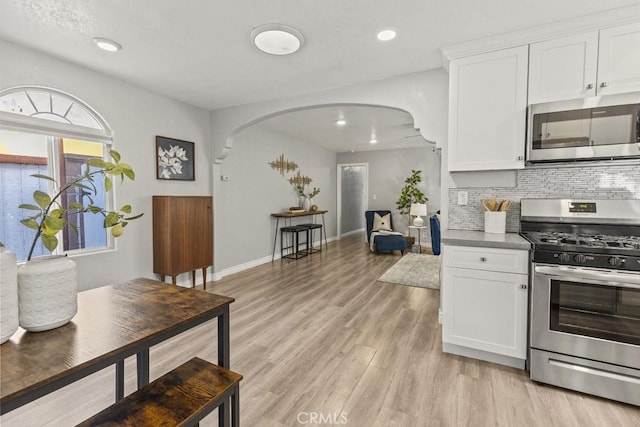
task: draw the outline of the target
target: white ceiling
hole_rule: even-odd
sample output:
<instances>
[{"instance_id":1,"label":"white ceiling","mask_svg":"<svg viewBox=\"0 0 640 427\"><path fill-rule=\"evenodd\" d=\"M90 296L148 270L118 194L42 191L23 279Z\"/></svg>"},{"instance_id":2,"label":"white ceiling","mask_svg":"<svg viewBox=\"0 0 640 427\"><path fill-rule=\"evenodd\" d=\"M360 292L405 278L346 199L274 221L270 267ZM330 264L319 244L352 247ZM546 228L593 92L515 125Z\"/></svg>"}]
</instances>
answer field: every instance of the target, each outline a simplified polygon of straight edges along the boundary
<instances>
[{"instance_id":1,"label":"white ceiling","mask_svg":"<svg viewBox=\"0 0 640 427\"><path fill-rule=\"evenodd\" d=\"M0 38L43 51L89 68L129 81L157 92L209 110L223 107L291 96L350 85L441 66L440 47L623 6L637 4L638 0L446 0L178 0L0 0ZM249 34L252 28L265 23L279 23L296 27L305 37L305 47L296 54L285 56L269 56L251 45ZM91 40L94 36L110 38L122 44L125 48L115 55L99 51ZM375 37L378 29L396 27L399 36L391 42L381 43Z\"/></svg>"},{"instance_id":2,"label":"white ceiling","mask_svg":"<svg viewBox=\"0 0 640 427\"><path fill-rule=\"evenodd\" d=\"M268 119L257 125L262 128L285 135L295 140L302 140L335 152L364 151L418 147L430 147L435 149L434 143L426 141L413 126L413 119L409 113L399 110L390 108L369 106L333 106L329 107L321 107L282 114ZM335 122L340 118L344 118L347 123L339 127ZM374 145L370 141L373 134L377 141Z\"/></svg>"},{"instance_id":3,"label":"white ceiling","mask_svg":"<svg viewBox=\"0 0 640 427\"><path fill-rule=\"evenodd\" d=\"M0 38L35 49L208 110L310 93L440 67L442 47L625 6L638 4L638 0L496 0L483 2L475 0L190 0L0 0ZM385 142L373 147L368 142L372 122L377 126L378 140L389 142L394 147L424 145L426 141L409 137L416 134L408 115L389 109L352 110L348 127L337 130L334 116L341 110L334 108L292 113L261 124L273 131L322 144L335 151L390 148ZM249 35L252 28L265 23L279 23L295 27L304 34L305 44L301 51L289 56L269 56L253 46ZM124 46L122 51L112 54L101 51L92 43L92 37L104 37L116 40ZM399 37L385 44L375 39L378 30L389 27L396 28Z\"/></svg>"}]
</instances>

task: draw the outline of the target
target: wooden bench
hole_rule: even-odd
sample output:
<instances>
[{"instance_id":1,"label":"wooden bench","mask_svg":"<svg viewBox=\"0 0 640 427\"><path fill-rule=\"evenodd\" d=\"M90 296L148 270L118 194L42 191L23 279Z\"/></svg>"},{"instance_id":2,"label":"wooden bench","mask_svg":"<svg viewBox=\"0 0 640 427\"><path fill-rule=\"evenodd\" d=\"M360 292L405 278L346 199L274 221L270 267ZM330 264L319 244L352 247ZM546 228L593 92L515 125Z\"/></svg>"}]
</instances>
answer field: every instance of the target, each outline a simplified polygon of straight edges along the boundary
<instances>
[{"instance_id":1,"label":"wooden bench","mask_svg":"<svg viewBox=\"0 0 640 427\"><path fill-rule=\"evenodd\" d=\"M166 374L81 423L77 426L195 426L203 418L231 398L231 417L233 426L239 426L239 383L242 378L241 375L196 357Z\"/></svg>"}]
</instances>

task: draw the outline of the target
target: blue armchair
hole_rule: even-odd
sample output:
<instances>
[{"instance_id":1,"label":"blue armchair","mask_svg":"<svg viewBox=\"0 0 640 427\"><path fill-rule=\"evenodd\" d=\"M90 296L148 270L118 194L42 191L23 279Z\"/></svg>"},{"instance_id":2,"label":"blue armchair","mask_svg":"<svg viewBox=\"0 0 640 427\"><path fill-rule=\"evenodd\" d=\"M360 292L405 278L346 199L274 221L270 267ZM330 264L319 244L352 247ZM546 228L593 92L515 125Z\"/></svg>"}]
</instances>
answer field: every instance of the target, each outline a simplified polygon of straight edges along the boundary
<instances>
[{"instance_id":1,"label":"blue armchair","mask_svg":"<svg viewBox=\"0 0 640 427\"><path fill-rule=\"evenodd\" d=\"M432 245L432 250L434 255L440 255L441 238L440 225L438 217L434 215L429 218L430 224L431 239Z\"/></svg>"},{"instance_id":2,"label":"blue armchair","mask_svg":"<svg viewBox=\"0 0 640 427\"><path fill-rule=\"evenodd\" d=\"M403 255L407 248L405 238L403 235L393 234L388 234L386 235L376 235L374 242L374 250L376 254L380 251L388 251L399 250ZM371 233L373 232L374 214L376 213L382 217L392 212L388 210L373 210L365 212L366 225L367 229L367 240L370 244L371 238ZM391 215L389 215L389 229L393 230Z\"/></svg>"}]
</instances>

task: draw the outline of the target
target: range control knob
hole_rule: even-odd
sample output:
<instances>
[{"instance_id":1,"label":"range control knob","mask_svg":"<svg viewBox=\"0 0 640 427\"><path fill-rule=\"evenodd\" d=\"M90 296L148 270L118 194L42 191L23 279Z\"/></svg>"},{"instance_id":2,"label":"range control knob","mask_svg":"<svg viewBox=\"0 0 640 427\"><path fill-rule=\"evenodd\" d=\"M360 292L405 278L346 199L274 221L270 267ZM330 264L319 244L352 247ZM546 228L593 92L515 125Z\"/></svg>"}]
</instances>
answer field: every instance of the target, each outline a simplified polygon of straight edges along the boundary
<instances>
[{"instance_id":1,"label":"range control knob","mask_svg":"<svg viewBox=\"0 0 640 427\"><path fill-rule=\"evenodd\" d=\"M570 255L566 253L561 253L558 255L559 261L564 262L566 262L565 263L570 261Z\"/></svg>"},{"instance_id":2,"label":"range control knob","mask_svg":"<svg viewBox=\"0 0 640 427\"><path fill-rule=\"evenodd\" d=\"M574 256L574 261L581 264L586 262L586 258L585 255L581 254L578 254Z\"/></svg>"},{"instance_id":3,"label":"range control knob","mask_svg":"<svg viewBox=\"0 0 640 427\"><path fill-rule=\"evenodd\" d=\"M617 257L611 257L609 258L608 259L608 264L615 267L620 266L622 263L622 259L621 259Z\"/></svg>"}]
</instances>

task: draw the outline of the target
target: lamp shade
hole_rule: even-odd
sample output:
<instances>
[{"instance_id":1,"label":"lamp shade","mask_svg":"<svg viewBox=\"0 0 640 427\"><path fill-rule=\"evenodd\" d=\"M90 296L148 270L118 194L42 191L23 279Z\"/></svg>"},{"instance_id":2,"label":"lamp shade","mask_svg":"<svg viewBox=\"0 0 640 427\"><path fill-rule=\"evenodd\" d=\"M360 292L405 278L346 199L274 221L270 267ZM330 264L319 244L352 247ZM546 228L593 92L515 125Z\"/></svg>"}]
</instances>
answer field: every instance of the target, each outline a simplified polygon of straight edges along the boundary
<instances>
[{"instance_id":1,"label":"lamp shade","mask_svg":"<svg viewBox=\"0 0 640 427\"><path fill-rule=\"evenodd\" d=\"M426 216L427 214L427 206L426 204L422 204L414 203L415 204L411 204L410 213L411 216Z\"/></svg>"},{"instance_id":2,"label":"lamp shade","mask_svg":"<svg viewBox=\"0 0 640 427\"><path fill-rule=\"evenodd\" d=\"M421 227L424 225L424 220L420 216L427 216L427 204L415 204L415 203L411 205L410 211L410 215L415 217L413 224L414 226Z\"/></svg>"}]
</instances>

